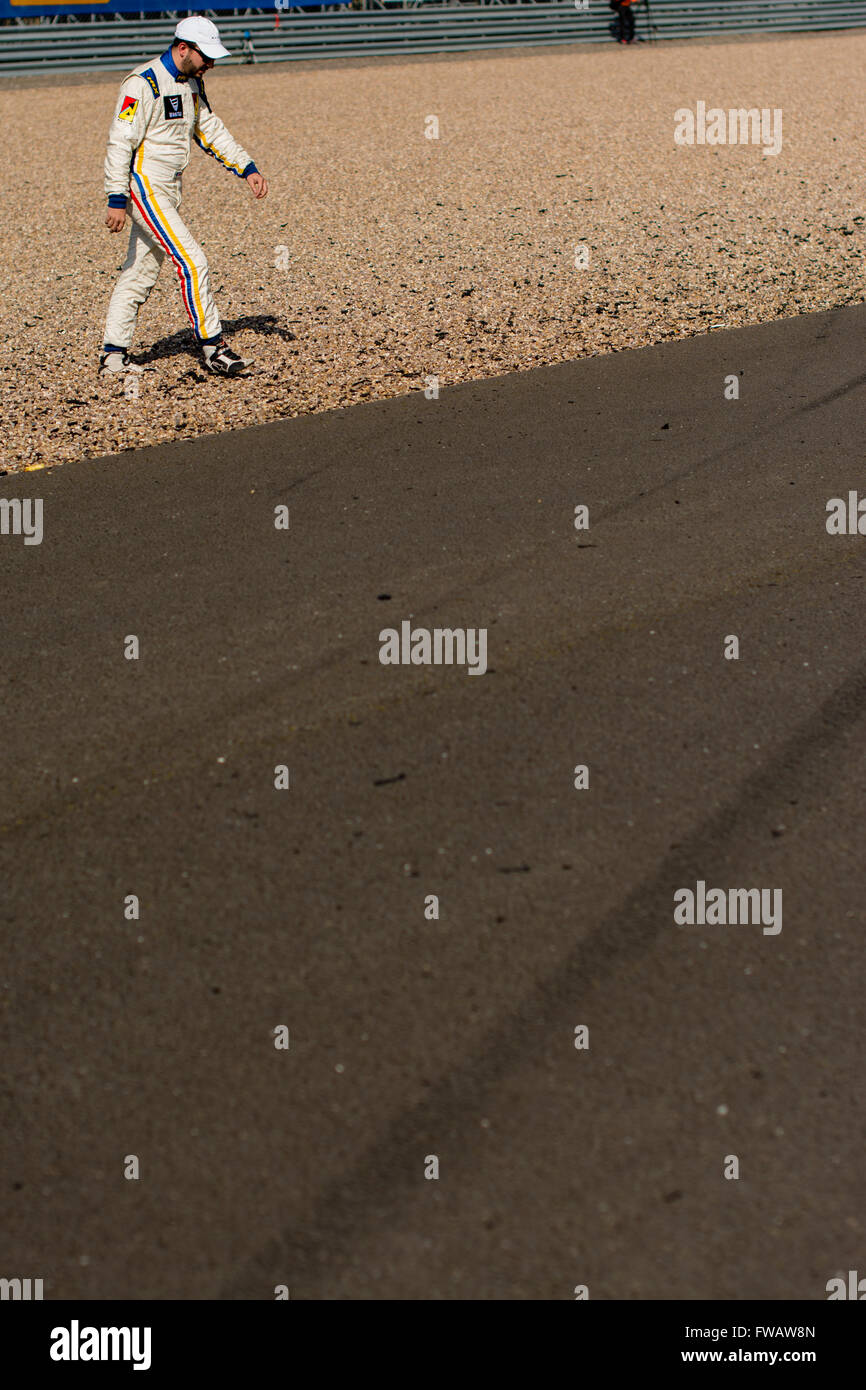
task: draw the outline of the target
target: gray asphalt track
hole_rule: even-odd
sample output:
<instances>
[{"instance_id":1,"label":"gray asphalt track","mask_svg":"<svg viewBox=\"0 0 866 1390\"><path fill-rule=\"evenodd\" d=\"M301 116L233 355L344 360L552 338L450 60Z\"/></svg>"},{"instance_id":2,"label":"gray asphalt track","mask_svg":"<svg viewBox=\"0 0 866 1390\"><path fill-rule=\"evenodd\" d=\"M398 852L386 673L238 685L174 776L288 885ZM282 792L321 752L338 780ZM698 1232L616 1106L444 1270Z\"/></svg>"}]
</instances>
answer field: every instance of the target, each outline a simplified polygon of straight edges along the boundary
<instances>
[{"instance_id":1,"label":"gray asphalt track","mask_svg":"<svg viewBox=\"0 0 866 1390\"><path fill-rule=\"evenodd\" d=\"M864 308L703 337L413 396L0 480L0 496L44 499L43 544L0 535L3 598L0 853L4 1086L0 1126L4 1276L43 1277L46 1298L272 1298L279 1283L296 1299L571 1299L581 1283L593 1299L824 1299L827 1279L863 1265L864 870L861 825L866 758L863 537L827 534L826 501L865 486L862 457ZM487 628L489 670L379 664L379 631L407 619L418 627ZM758 924L675 926L674 891L709 886L783 889L783 930L767 935ZM124 896L140 896L140 921L124 920ZM139 636L140 660L123 659L126 635ZM576 505L589 506L589 531L573 529ZM290 767L290 789L274 789L275 765ZM290 506L289 531L274 529L277 505ZM440 896L440 920L425 919L427 894ZM739 375L740 400L724 399L727 375ZM579 763L590 767L589 790L573 787ZM439 1157L439 1180L424 1179L426 1156ZM730 634L739 636L740 660L723 657ZM576 1026L589 1027L589 1049L574 1048ZM273 1046L279 1024L289 1027L289 1050Z\"/></svg>"}]
</instances>

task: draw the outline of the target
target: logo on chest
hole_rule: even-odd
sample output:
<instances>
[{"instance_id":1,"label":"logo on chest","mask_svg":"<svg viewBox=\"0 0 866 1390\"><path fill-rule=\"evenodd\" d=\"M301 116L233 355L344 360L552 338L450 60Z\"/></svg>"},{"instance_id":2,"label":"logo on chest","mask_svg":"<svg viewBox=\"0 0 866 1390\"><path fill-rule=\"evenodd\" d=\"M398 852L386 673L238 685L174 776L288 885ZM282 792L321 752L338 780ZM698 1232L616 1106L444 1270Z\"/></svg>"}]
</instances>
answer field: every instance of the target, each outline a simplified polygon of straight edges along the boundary
<instances>
[{"instance_id":1,"label":"logo on chest","mask_svg":"<svg viewBox=\"0 0 866 1390\"><path fill-rule=\"evenodd\" d=\"M164 103L164 116L166 120L182 119L184 114L183 109L183 99L181 94L174 95L165 95L163 99Z\"/></svg>"}]
</instances>

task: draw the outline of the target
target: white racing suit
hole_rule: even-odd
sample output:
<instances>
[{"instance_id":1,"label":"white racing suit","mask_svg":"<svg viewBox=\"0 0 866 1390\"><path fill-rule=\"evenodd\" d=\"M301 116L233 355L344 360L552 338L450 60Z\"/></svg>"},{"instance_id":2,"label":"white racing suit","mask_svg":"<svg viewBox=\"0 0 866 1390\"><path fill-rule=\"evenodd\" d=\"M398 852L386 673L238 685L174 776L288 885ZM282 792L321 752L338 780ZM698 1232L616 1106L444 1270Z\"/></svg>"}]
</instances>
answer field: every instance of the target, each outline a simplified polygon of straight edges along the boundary
<instances>
[{"instance_id":1,"label":"white racing suit","mask_svg":"<svg viewBox=\"0 0 866 1390\"><path fill-rule=\"evenodd\" d=\"M203 251L188 231L177 210L181 199L181 176L189 161L191 139L233 173L243 178L257 168L211 110L201 78L180 76L169 49L159 58L141 66L124 78L110 131L105 166L105 190L110 207L128 208L133 222L126 259L109 304L103 349L126 351L132 343L138 311L152 289L167 254L179 275L185 308L199 343L215 343L221 340L221 324L209 283L208 265Z\"/></svg>"}]
</instances>

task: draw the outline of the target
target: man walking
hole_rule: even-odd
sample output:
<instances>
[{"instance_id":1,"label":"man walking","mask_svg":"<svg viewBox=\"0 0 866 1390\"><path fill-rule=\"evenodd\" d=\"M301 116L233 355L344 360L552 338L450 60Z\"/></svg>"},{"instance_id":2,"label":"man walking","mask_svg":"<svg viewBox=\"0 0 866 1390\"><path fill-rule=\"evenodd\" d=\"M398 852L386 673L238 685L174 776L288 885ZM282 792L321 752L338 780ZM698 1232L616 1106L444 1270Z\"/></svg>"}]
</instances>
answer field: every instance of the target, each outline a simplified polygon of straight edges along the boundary
<instances>
[{"instance_id":1,"label":"man walking","mask_svg":"<svg viewBox=\"0 0 866 1390\"><path fill-rule=\"evenodd\" d=\"M192 16L178 22L172 46L158 58L137 68L123 81L109 136L105 167L105 192L109 201L105 224L112 233L122 231L128 209L132 224L127 256L109 304L100 368L102 374L142 372L128 357L139 310L151 292L167 255L179 275L184 304L207 368L218 375L235 376L250 364L232 351L223 338L219 315L210 288L207 260L178 213L181 196L181 176L189 161L191 139L232 173L247 181L257 200L267 196L268 184L244 149L238 145L211 108L203 83L203 73L211 69L216 58L229 56L213 23L202 16Z\"/></svg>"}]
</instances>

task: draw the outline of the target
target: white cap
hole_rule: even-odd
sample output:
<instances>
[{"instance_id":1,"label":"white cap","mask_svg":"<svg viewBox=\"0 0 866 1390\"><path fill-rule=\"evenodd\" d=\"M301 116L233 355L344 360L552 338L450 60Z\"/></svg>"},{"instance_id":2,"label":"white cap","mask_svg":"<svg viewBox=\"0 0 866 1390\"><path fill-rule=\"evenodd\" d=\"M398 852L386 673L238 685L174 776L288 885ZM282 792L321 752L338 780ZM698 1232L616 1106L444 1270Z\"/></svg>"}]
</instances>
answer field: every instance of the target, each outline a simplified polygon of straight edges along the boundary
<instances>
[{"instance_id":1,"label":"white cap","mask_svg":"<svg viewBox=\"0 0 866 1390\"><path fill-rule=\"evenodd\" d=\"M221 43L216 25L204 16L194 15L181 20L177 25L174 36L176 40L180 40L199 48L206 57L214 59L230 56L229 51Z\"/></svg>"}]
</instances>

